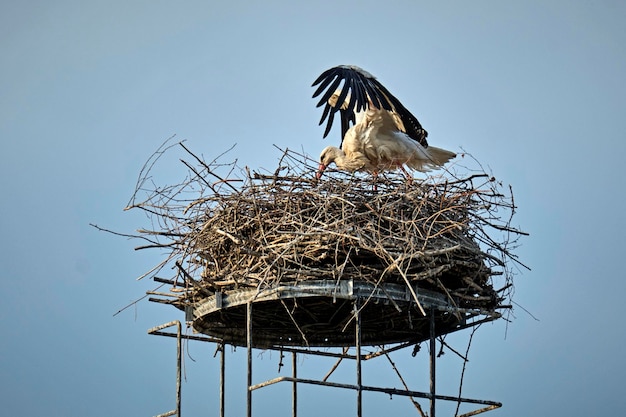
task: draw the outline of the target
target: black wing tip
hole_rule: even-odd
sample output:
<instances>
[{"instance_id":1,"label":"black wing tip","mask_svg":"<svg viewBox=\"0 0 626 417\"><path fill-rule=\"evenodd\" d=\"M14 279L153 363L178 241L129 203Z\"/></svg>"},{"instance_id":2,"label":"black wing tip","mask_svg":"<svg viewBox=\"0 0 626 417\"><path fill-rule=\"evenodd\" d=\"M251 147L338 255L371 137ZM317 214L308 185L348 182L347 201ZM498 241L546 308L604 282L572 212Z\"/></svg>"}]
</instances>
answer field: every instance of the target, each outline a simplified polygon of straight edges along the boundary
<instances>
[{"instance_id":1,"label":"black wing tip","mask_svg":"<svg viewBox=\"0 0 626 417\"><path fill-rule=\"evenodd\" d=\"M329 73L330 73L338 67L334 67L329 69L328 69L321 73L317 78L312 84L311 86L313 87L317 85L323 81L324 79L328 77Z\"/></svg>"},{"instance_id":2,"label":"black wing tip","mask_svg":"<svg viewBox=\"0 0 626 417\"><path fill-rule=\"evenodd\" d=\"M342 140L348 125L355 123L355 112L367 110L370 104L378 108L390 111L394 110L395 99L376 79L371 73L356 65L339 65L328 69L320 74L311 86L316 88L313 94L313 98L320 97L316 107L324 107L320 125L326 121L326 126L323 137L327 137L331 129L335 112L340 111L342 120ZM329 100L341 85L341 90L337 97L337 102L331 105ZM349 94L350 98L345 108L344 103Z\"/></svg>"}]
</instances>

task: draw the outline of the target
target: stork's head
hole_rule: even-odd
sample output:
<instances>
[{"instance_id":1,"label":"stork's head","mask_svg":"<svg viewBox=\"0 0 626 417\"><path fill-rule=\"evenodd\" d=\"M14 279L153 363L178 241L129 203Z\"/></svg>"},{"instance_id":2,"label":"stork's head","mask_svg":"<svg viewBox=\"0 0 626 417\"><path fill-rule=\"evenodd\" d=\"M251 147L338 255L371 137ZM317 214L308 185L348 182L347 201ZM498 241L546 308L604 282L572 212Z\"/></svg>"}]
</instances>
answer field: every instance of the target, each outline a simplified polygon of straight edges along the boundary
<instances>
[{"instance_id":1,"label":"stork's head","mask_svg":"<svg viewBox=\"0 0 626 417\"><path fill-rule=\"evenodd\" d=\"M333 146L327 146L322 152L320 156L320 162L316 176L317 179L320 179L323 174L325 170L330 164L334 162L337 157L337 152L339 149Z\"/></svg>"}]
</instances>

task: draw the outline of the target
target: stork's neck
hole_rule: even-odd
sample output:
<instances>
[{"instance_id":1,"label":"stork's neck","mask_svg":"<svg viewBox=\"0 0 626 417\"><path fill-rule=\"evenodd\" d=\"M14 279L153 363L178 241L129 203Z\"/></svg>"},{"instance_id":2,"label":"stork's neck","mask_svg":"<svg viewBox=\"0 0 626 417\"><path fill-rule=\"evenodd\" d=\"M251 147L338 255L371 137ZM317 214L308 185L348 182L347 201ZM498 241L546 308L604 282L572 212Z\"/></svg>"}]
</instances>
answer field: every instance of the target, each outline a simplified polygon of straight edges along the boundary
<instances>
[{"instance_id":1,"label":"stork's neck","mask_svg":"<svg viewBox=\"0 0 626 417\"><path fill-rule=\"evenodd\" d=\"M364 155L360 153L351 153L350 155L346 155L343 150L337 149L338 152L333 156L335 156L334 161L339 169L348 171L352 172L364 169L368 164L368 162Z\"/></svg>"}]
</instances>

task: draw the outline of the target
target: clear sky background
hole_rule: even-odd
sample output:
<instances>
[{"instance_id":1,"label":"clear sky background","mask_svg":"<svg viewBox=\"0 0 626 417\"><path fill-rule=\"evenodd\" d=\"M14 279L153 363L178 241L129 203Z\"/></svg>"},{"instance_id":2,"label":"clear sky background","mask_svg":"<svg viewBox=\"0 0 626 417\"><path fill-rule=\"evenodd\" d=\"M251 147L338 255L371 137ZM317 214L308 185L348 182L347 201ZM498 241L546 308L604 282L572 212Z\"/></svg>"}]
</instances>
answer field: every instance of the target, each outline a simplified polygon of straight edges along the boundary
<instances>
[{"instance_id":1,"label":"clear sky background","mask_svg":"<svg viewBox=\"0 0 626 417\"><path fill-rule=\"evenodd\" d=\"M4 1L0 6L0 231L2 238L0 273L4 290L0 307L0 403L5 416L151 416L174 408L175 346L173 339L146 335L148 328L183 316L176 309L143 301L113 318L114 313L156 285L135 279L161 260L163 253L132 250L139 243L96 231L89 223L129 233L147 225L143 214L121 211L131 195L142 163L172 134L209 160L237 142L231 154L244 165L274 169L280 156L271 144L303 150L314 157L328 144L339 144L336 135L324 141L310 84L324 70L337 64L356 64L376 75L425 125L432 145L470 152L500 180L513 186L518 212L513 223L530 233L516 253L533 271L515 276L515 300L538 320L516 307L514 320L482 326L474 338L464 386L465 396L504 402L504 408L485 415L622 415L626 409L623 304L626 287L623 267L626 199L622 176L626 144L626 3L619 1L316 1L213 2L199 1ZM212 357L216 346L190 342L185 360L183 415L217 415L218 360ZM319 387L301 387L299 416L355 415L355 393ZM228 352L227 416L244 414L245 351ZM255 393L255 416L289 415L289 387L276 386ZM366 392L364 416L415 413L407 399ZM415 359L406 351L393 358L417 389L428 390L425 348ZM455 395L461 362L450 352L439 361L440 393ZM401 386L383 362L366 367L363 383ZM276 370L277 353L256 354L255 383ZM186 171L175 157L160 169L162 184L177 184ZM321 377L333 363L309 357L302 360L302 376ZM353 370L348 363L342 381L353 383ZM467 332L455 339L462 351L467 341Z\"/></svg>"}]
</instances>

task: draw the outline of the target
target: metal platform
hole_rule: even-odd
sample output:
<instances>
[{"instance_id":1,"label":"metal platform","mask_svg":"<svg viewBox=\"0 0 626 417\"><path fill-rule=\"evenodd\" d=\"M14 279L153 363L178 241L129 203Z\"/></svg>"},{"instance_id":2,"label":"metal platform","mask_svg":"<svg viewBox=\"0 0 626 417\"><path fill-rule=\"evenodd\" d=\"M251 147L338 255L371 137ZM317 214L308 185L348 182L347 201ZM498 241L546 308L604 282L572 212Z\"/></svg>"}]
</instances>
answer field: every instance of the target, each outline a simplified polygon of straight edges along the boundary
<instances>
[{"instance_id":1,"label":"metal platform","mask_svg":"<svg viewBox=\"0 0 626 417\"><path fill-rule=\"evenodd\" d=\"M215 294L185 308L187 322L192 324L195 331L223 340L227 344L246 346L246 306L250 303L254 306L252 346L256 348L282 347L286 346L329 347L354 346L354 324L353 301L360 300L360 313L362 318L361 341L363 346L382 345L406 342L417 343L429 339L429 321L425 311L433 309L436 313L435 322L438 336L464 328L468 318L486 312L458 309L446 295L422 289L415 285L410 288L403 284L385 283L375 285L365 281L343 280L307 280L299 282L283 282L265 289L243 289Z\"/></svg>"}]
</instances>

